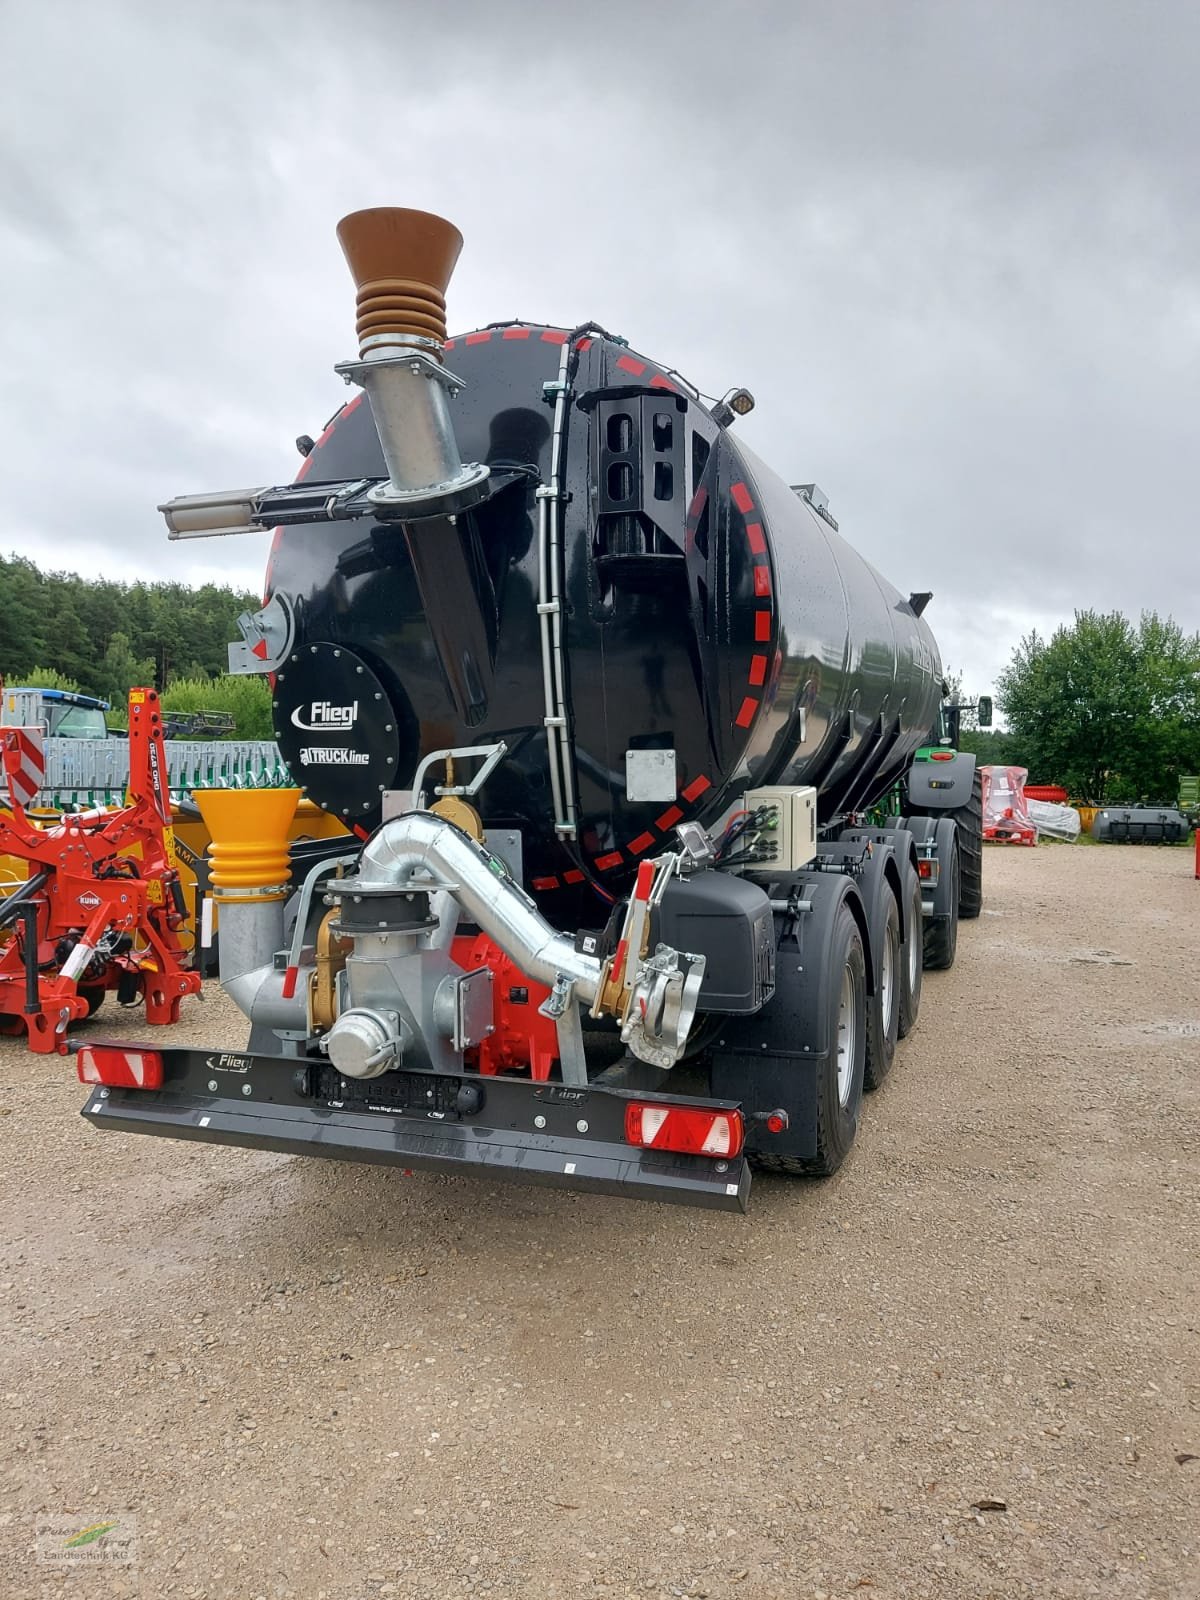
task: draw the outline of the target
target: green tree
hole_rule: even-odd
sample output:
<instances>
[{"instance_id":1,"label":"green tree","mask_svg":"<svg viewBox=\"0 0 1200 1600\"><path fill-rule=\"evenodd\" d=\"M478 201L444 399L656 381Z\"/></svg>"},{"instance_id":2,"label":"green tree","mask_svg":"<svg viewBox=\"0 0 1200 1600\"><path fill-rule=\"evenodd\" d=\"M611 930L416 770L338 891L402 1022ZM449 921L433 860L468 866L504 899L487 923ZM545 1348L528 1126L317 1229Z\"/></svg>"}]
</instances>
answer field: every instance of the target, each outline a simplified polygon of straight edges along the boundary
<instances>
[{"instance_id":1,"label":"green tree","mask_svg":"<svg viewBox=\"0 0 1200 1600\"><path fill-rule=\"evenodd\" d=\"M129 637L125 632L117 630L112 635L98 669L101 695L111 702L114 712L121 712L120 720L123 727L129 691L133 686L148 687L154 685L154 662L150 657L139 658L134 655Z\"/></svg>"},{"instance_id":2,"label":"green tree","mask_svg":"<svg viewBox=\"0 0 1200 1600\"><path fill-rule=\"evenodd\" d=\"M1146 612L1136 627L1120 613L1076 612L1073 624L1058 628L1048 643L1035 632L1022 639L997 685L1016 748L1033 781L1063 783L1078 801L1099 806L1111 801L1170 802L1177 792L1179 774L1200 766L1200 635L1187 636L1173 619Z\"/></svg>"},{"instance_id":3,"label":"green tree","mask_svg":"<svg viewBox=\"0 0 1200 1600\"><path fill-rule=\"evenodd\" d=\"M271 692L266 679L258 676L224 676L212 679L176 679L162 695L163 710L172 712L216 711L233 715L235 726L231 737L241 739L270 740L274 737L271 714Z\"/></svg>"},{"instance_id":4,"label":"green tree","mask_svg":"<svg viewBox=\"0 0 1200 1600\"><path fill-rule=\"evenodd\" d=\"M25 687L57 689L70 692L80 692L80 683L52 668L36 666L20 676L20 686ZM18 686L15 675L12 680L14 687Z\"/></svg>"},{"instance_id":5,"label":"green tree","mask_svg":"<svg viewBox=\"0 0 1200 1600\"><path fill-rule=\"evenodd\" d=\"M258 597L210 583L194 590L178 583L128 584L108 579L86 580L73 573L44 571L26 557L0 557L0 676L16 684L37 664L74 679L85 692L112 695L114 683L125 675L106 659L119 633L136 663L153 662L152 674L137 673L160 689L174 677L214 676L226 670L226 643L237 635L236 620L241 611L258 609ZM116 661L124 661L119 647Z\"/></svg>"}]
</instances>

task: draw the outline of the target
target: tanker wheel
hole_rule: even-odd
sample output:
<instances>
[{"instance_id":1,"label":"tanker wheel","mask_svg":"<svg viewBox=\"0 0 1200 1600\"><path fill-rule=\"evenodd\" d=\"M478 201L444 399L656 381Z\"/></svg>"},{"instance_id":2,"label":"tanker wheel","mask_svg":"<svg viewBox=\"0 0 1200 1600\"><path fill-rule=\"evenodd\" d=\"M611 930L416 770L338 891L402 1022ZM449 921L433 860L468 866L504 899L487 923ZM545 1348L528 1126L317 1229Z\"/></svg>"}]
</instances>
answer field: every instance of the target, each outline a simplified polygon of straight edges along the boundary
<instances>
[{"instance_id":1,"label":"tanker wheel","mask_svg":"<svg viewBox=\"0 0 1200 1600\"><path fill-rule=\"evenodd\" d=\"M980 915L983 902L983 836L982 777L978 767L975 773L971 796L966 805L948 813L957 825L960 857L959 918L974 919Z\"/></svg>"},{"instance_id":2,"label":"tanker wheel","mask_svg":"<svg viewBox=\"0 0 1200 1600\"><path fill-rule=\"evenodd\" d=\"M940 919L930 919L925 923L923 947L925 968L931 970L946 970L952 967L955 959L958 933L960 882L959 851L956 838L947 866L951 882L947 898L951 908L949 915Z\"/></svg>"},{"instance_id":3,"label":"tanker wheel","mask_svg":"<svg viewBox=\"0 0 1200 1600\"><path fill-rule=\"evenodd\" d=\"M919 877L913 872L907 911L906 922L907 934L901 948L901 966L899 996L898 1036L902 1039L908 1036L916 1025L919 1012L923 980L924 958L924 925L921 882Z\"/></svg>"},{"instance_id":4,"label":"tanker wheel","mask_svg":"<svg viewBox=\"0 0 1200 1600\"><path fill-rule=\"evenodd\" d=\"M843 900L831 927L828 957L822 970L830 977L823 1000L827 1010L825 1036L831 1044L816 1073L813 1106L817 1153L810 1158L753 1154L750 1160L761 1170L802 1177L828 1177L840 1167L854 1142L863 1091L866 1056L868 996L866 986L866 967L861 933L853 912Z\"/></svg>"},{"instance_id":5,"label":"tanker wheel","mask_svg":"<svg viewBox=\"0 0 1200 1600\"><path fill-rule=\"evenodd\" d=\"M889 890L885 896L884 924L878 947L878 974L874 993L867 1000L867 1036L863 1087L869 1092L880 1086L893 1065L898 1035L903 961L901 953L900 920L896 900Z\"/></svg>"}]
</instances>

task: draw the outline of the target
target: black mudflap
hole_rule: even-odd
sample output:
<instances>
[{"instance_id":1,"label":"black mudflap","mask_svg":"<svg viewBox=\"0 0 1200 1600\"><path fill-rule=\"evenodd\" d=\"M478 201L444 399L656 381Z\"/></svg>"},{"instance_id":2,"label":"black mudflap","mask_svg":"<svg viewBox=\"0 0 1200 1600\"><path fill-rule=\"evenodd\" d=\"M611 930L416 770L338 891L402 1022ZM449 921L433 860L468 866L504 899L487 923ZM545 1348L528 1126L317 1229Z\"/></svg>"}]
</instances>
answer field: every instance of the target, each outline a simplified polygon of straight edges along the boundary
<instances>
[{"instance_id":1,"label":"black mudflap","mask_svg":"<svg viewBox=\"0 0 1200 1600\"><path fill-rule=\"evenodd\" d=\"M776 911L776 990L771 1000L757 1015L727 1018L710 1052L711 1091L716 1098L740 1100L747 1114L747 1152L810 1159L817 1154L817 1084L835 1042L829 1037L829 1010L825 991L832 978L826 970L832 926L840 904L849 900L867 943L866 913L855 881L847 876L816 872L793 883L769 886L773 902L792 896L799 905L812 907L795 915ZM787 1112L787 1131L772 1134L765 1119L776 1109Z\"/></svg>"}]
</instances>

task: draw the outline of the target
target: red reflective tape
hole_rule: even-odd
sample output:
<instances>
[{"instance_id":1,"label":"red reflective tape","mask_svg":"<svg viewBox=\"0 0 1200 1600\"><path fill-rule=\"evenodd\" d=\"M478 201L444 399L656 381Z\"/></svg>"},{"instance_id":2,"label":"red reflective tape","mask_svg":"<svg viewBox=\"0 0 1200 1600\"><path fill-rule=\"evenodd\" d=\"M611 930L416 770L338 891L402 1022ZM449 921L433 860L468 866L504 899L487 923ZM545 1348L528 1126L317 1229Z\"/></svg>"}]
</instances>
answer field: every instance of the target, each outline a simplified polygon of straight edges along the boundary
<instances>
[{"instance_id":1,"label":"red reflective tape","mask_svg":"<svg viewBox=\"0 0 1200 1600\"><path fill-rule=\"evenodd\" d=\"M583 872L576 869L567 870L563 875L563 879L564 883L572 885L578 884L585 881L585 876Z\"/></svg>"},{"instance_id":2,"label":"red reflective tape","mask_svg":"<svg viewBox=\"0 0 1200 1600\"><path fill-rule=\"evenodd\" d=\"M760 686L764 683L768 658L764 655L754 655L751 661L748 679L751 685Z\"/></svg>"},{"instance_id":3,"label":"red reflective tape","mask_svg":"<svg viewBox=\"0 0 1200 1600\"><path fill-rule=\"evenodd\" d=\"M629 842L627 848L633 855L639 855L655 843L654 836L650 832L646 832Z\"/></svg>"},{"instance_id":4,"label":"red reflective tape","mask_svg":"<svg viewBox=\"0 0 1200 1600\"><path fill-rule=\"evenodd\" d=\"M616 363L617 367L635 376L641 376L646 371L646 364L627 354L619 357Z\"/></svg>"},{"instance_id":5,"label":"red reflective tape","mask_svg":"<svg viewBox=\"0 0 1200 1600\"><path fill-rule=\"evenodd\" d=\"M623 861L622 853L618 850L596 858L594 864L597 869L602 871L609 870Z\"/></svg>"},{"instance_id":6,"label":"red reflective tape","mask_svg":"<svg viewBox=\"0 0 1200 1600\"><path fill-rule=\"evenodd\" d=\"M755 642L769 642L771 635L771 612L767 610L757 610L755 616Z\"/></svg>"},{"instance_id":7,"label":"red reflective tape","mask_svg":"<svg viewBox=\"0 0 1200 1600\"><path fill-rule=\"evenodd\" d=\"M739 482L731 486L731 496L738 510L743 513L747 513L754 509L754 501L745 483Z\"/></svg>"},{"instance_id":8,"label":"red reflective tape","mask_svg":"<svg viewBox=\"0 0 1200 1600\"><path fill-rule=\"evenodd\" d=\"M769 568L763 565L757 565L754 569L754 592L757 597L769 596L771 592L771 585Z\"/></svg>"},{"instance_id":9,"label":"red reflective tape","mask_svg":"<svg viewBox=\"0 0 1200 1600\"><path fill-rule=\"evenodd\" d=\"M545 329L541 334L541 341L558 345L566 344L567 334L564 330L552 329Z\"/></svg>"},{"instance_id":10,"label":"red reflective tape","mask_svg":"<svg viewBox=\"0 0 1200 1600\"><path fill-rule=\"evenodd\" d=\"M506 328L503 332L502 337L505 340L521 340L530 338L531 331L528 327L519 326Z\"/></svg>"},{"instance_id":11,"label":"red reflective tape","mask_svg":"<svg viewBox=\"0 0 1200 1600\"><path fill-rule=\"evenodd\" d=\"M347 403L337 420L343 420L355 411L361 404L365 396L365 392L361 391Z\"/></svg>"},{"instance_id":12,"label":"red reflective tape","mask_svg":"<svg viewBox=\"0 0 1200 1600\"><path fill-rule=\"evenodd\" d=\"M449 339L444 343L443 350L450 351L455 348L456 339Z\"/></svg>"},{"instance_id":13,"label":"red reflective tape","mask_svg":"<svg viewBox=\"0 0 1200 1600\"><path fill-rule=\"evenodd\" d=\"M492 336L492 330L481 330L467 335L465 339L465 344L469 346L490 341Z\"/></svg>"},{"instance_id":14,"label":"red reflective tape","mask_svg":"<svg viewBox=\"0 0 1200 1600\"><path fill-rule=\"evenodd\" d=\"M356 823L352 825L353 831L361 840L366 841L370 836L368 830Z\"/></svg>"},{"instance_id":15,"label":"red reflective tape","mask_svg":"<svg viewBox=\"0 0 1200 1600\"><path fill-rule=\"evenodd\" d=\"M682 790L682 797L690 803L698 799L705 791L711 787L711 781L707 776L701 775L694 780L687 787Z\"/></svg>"},{"instance_id":16,"label":"red reflective tape","mask_svg":"<svg viewBox=\"0 0 1200 1600\"><path fill-rule=\"evenodd\" d=\"M660 831L665 831L676 825L683 818L683 812L679 807L673 806L656 819L656 826Z\"/></svg>"},{"instance_id":17,"label":"red reflective tape","mask_svg":"<svg viewBox=\"0 0 1200 1600\"><path fill-rule=\"evenodd\" d=\"M559 885L559 879L555 876L534 877L531 881L533 889L542 891L558 889Z\"/></svg>"},{"instance_id":18,"label":"red reflective tape","mask_svg":"<svg viewBox=\"0 0 1200 1600\"><path fill-rule=\"evenodd\" d=\"M310 451L309 455L303 460L297 472L293 481L295 483L303 482L311 469L313 462L313 452Z\"/></svg>"},{"instance_id":19,"label":"red reflective tape","mask_svg":"<svg viewBox=\"0 0 1200 1600\"><path fill-rule=\"evenodd\" d=\"M577 341L576 348L581 353L586 352L591 346L593 342L592 337L586 337Z\"/></svg>"},{"instance_id":20,"label":"red reflective tape","mask_svg":"<svg viewBox=\"0 0 1200 1600\"><path fill-rule=\"evenodd\" d=\"M750 725L758 708L759 702L751 697L745 697L735 720L737 725L744 728Z\"/></svg>"},{"instance_id":21,"label":"red reflective tape","mask_svg":"<svg viewBox=\"0 0 1200 1600\"><path fill-rule=\"evenodd\" d=\"M746 534L751 551L758 556L766 553L766 542L761 524L754 522L746 524Z\"/></svg>"},{"instance_id":22,"label":"red reflective tape","mask_svg":"<svg viewBox=\"0 0 1200 1600\"><path fill-rule=\"evenodd\" d=\"M290 999L294 997L298 975L298 967L290 965L286 968L281 988L282 999Z\"/></svg>"},{"instance_id":23,"label":"red reflective tape","mask_svg":"<svg viewBox=\"0 0 1200 1600\"><path fill-rule=\"evenodd\" d=\"M679 393L677 386L664 376L659 373L649 380L649 388L664 390L674 393Z\"/></svg>"}]
</instances>

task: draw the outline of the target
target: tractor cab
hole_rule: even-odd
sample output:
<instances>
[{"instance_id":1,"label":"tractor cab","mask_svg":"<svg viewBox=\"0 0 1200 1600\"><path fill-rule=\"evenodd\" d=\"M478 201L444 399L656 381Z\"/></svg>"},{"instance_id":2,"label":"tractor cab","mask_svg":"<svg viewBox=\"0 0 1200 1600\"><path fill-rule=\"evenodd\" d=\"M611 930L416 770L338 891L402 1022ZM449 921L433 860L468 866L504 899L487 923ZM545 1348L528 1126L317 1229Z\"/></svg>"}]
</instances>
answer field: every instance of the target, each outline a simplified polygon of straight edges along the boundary
<instances>
[{"instance_id":1,"label":"tractor cab","mask_svg":"<svg viewBox=\"0 0 1200 1600\"><path fill-rule=\"evenodd\" d=\"M105 739L109 736L104 713L110 708L108 702L85 694L58 689L26 687L5 687L0 714L0 726L38 728L49 738Z\"/></svg>"}]
</instances>

